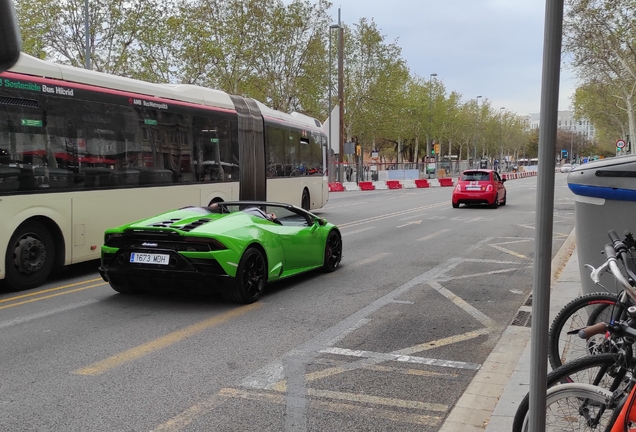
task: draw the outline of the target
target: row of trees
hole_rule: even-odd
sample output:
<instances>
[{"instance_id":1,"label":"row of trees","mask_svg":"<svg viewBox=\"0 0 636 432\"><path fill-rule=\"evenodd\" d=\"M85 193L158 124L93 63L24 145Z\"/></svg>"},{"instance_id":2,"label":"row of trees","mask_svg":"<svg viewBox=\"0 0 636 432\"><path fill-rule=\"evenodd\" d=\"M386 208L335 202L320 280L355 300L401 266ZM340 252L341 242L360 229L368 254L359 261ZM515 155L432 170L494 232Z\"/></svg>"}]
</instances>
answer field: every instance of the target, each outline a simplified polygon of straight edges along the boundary
<instances>
[{"instance_id":1,"label":"row of trees","mask_svg":"<svg viewBox=\"0 0 636 432\"><path fill-rule=\"evenodd\" d=\"M332 86L332 106L336 104L336 52L338 31L329 29L331 3L324 0L296 0L286 5L280 0L89 0L89 27L90 61L94 70L155 82L196 84L255 98L280 111L300 111L322 120L328 117L328 87ZM400 161L420 161L425 154L427 139L442 144L442 154L458 154L461 158L536 157L538 150L536 132L528 131L525 119L512 112L492 106L488 99L463 99L463 95L445 88L442 77L421 77L411 74L397 42L387 42L375 22L363 18L355 24L344 26L345 139L361 144L366 153L376 148L386 159ZM80 67L85 65L84 0L15 0L22 31L24 51L37 57ZM599 92L599 88L587 86L576 95L582 112L596 123L597 118L583 98ZM582 3L590 0L569 0Z\"/></svg>"},{"instance_id":2,"label":"row of trees","mask_svg":"<svg viewBox=\"0 0 636 432\"><path fill-rule=\"evenodd\" d=\"M564 48L571 56L570 63L581 83L575 92L574 103L575 111L578 116L589 119L596 128L596 138L601 148L613 153L616 138L635 140L636 126L636 0L566 0L566 17L564 28Z\"/></svg>"}]
</instances>

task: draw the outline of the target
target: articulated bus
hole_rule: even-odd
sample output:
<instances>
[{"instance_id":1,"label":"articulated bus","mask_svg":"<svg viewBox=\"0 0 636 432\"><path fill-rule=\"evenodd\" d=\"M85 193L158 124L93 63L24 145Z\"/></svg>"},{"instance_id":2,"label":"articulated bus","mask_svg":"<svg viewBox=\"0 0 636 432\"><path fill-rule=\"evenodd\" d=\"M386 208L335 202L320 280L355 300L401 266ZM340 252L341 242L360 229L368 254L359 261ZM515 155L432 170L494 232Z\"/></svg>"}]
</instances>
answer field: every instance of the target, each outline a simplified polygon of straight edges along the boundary
<instances>
[{"instance_id":1,"label":"articulated bus","mask_svg":"<svg viewBox=\"0 0 636 432\"><path fill-rule=\"evenodd\" d=\"M326 137L318 120L298 113L287 114L273 110L255 100L191 85L155 84L47 62L22 54L17 64L0 75L0 250L5 256L0 263L0 277L9 288L16 290L32 288L42 284L51 272L71 264L99 258L104 232L108 228L188 205L205 205L224 200L263 200L290 203L309 210L322 207L328 199L328 182L324 174Z\"/></svg>"}]
</instances>

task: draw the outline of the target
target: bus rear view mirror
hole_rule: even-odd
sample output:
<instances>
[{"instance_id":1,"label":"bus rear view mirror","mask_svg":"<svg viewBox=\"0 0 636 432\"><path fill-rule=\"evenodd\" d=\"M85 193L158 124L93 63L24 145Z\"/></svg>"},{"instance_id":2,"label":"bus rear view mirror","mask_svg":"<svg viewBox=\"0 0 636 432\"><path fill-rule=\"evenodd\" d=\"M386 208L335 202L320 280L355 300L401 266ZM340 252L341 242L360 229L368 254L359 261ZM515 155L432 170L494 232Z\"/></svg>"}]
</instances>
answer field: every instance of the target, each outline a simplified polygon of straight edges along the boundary
<instances>
[{"instance_id":1,"label":"bus rear view mirror","mask_svg":"<svg viewBox=\"0 0 636 432\"><path fill-rule=\"evenodd\" d=\"M6 70L13 66L17 61L20 55L21 45L21 38L16 16L13 0L0 0L0 71Z\"/></svg>"}]
</instances>

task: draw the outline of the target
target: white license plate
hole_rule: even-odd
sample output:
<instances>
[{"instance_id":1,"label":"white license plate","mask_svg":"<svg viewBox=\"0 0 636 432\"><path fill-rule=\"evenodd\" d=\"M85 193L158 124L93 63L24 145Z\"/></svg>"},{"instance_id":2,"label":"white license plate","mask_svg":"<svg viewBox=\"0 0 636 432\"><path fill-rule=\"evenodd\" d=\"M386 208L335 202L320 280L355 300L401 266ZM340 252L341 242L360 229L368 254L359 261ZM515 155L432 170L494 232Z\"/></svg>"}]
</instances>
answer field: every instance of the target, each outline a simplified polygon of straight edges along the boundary
<instances>
[{"instance_id":1,"label":"white license plate","mask_svg":"<svg viewBox=\"0 0 636 432\"><path fill-rule=\"evenodd\" d=\"M477 191L481 190L481 187L479 186L466 186L466 190Z\"/></svg>"},{"instance_id":2,"label":"white license plate","mask_svg":"<svg viewBox=\"0 0 636 432\"><path fill-rule=\"evenodd\" d=\"M149 264L164 265L169 265L169 254L136 253L132 252L130 258L130 262L133 263Z\"/></svg>"}]
</instances>

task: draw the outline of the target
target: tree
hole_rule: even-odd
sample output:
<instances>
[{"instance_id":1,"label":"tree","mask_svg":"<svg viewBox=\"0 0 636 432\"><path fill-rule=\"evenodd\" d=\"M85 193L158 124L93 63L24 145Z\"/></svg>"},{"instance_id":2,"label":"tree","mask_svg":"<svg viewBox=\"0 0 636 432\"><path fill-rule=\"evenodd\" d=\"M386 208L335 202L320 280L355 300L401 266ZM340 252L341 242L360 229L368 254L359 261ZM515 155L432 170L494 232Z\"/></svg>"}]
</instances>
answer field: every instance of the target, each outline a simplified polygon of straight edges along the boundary
<instances>
[{"instance_id":1,"label":"tree","mask_svg":"<svg viewBox=\"0 0 636 432\"><path fill-rule=\"evenodd\" d=\"M405 62L400 58L401 50L395 43L385 44L384 39L374 22L363 18L351 28L345 27L345 68L344 72L345 88L345 128L348 139L356 136L369 151L372 145L379 149L390 143L397 144L398 140L403 138L406 133L402 120L407 113L405 91L409 76Z\"/></svg>"},{"instance_id":2,"label":"tree","mask_svg":"<svg viewBox=\"0 0 636 432\"><path fill-rule=\"evenodd\" d=\"M572 54L572 64L578 75L585 83L602 82L611 93L612 97L621 99L627 116L629 135L633 136L636 129L635 101L636 91L636 50L634 46L636 39L636 3L632 0L568 0L568 9L564 26L564 49Z\"/></svg>"}]
</instances>

